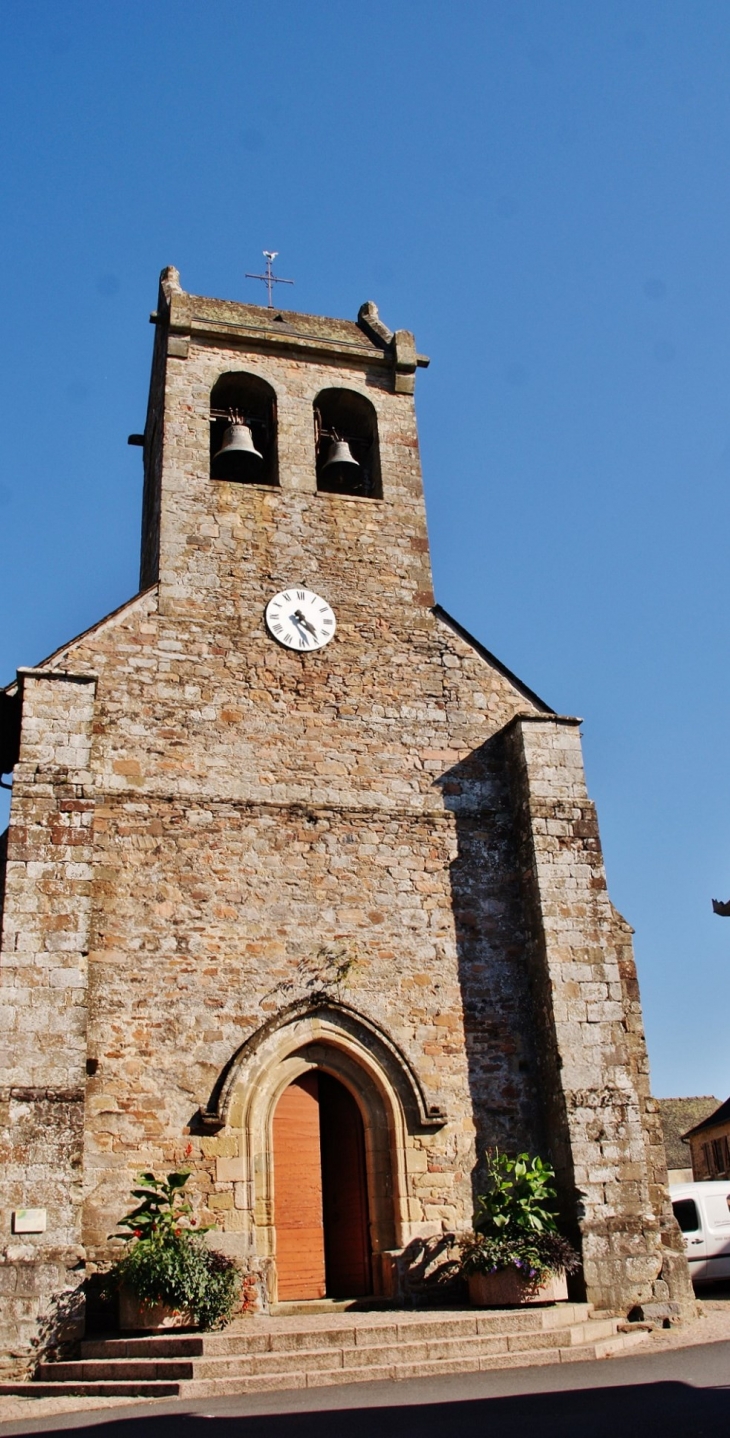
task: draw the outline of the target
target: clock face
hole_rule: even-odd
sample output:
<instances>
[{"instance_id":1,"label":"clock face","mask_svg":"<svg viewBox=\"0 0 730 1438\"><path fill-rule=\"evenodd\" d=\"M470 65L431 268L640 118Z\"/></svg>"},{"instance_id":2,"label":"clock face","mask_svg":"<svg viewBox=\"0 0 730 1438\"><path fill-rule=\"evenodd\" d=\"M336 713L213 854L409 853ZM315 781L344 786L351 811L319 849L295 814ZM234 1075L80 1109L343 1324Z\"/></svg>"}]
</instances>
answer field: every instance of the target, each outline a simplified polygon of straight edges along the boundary
<instances>
[{"instance_id":1,"label":"clock face","mask_svg":"<svg viewBox=\"0 0 730 1438\"><path fill-rule=\"evenodd\" d=\"M313 591L299 587L292 587L275 595L267 604L265 614L267 628L274 638L285 647L301 652L319 649L329 642L336 630L335 616L329 604Z\"/></svg>"}]
</instances>

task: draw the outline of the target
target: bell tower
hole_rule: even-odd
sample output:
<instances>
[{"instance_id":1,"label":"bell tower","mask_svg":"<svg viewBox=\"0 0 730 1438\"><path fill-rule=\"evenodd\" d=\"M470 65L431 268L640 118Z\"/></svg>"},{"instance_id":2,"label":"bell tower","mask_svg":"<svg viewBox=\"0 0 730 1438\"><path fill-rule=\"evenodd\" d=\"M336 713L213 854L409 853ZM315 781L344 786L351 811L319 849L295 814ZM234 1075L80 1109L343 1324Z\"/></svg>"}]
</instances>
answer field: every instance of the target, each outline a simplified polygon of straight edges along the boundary
<instances>
[{"instance_id":1,"label":"bell tower","mask_svg":"<svg viewBox=\"0 0 730 1438\"><path fill-rule=\"evenodd\" d=\"M177 271L169 267L161 278L149 404L144 436L145 475L141 587L160 581L160 612L209 622L212 609L246 624L272 590L298 581L325 592L332 603L367 605L373 620L400 605L430 606L433 601L413 395L417 367L428 365L409 332L387 330L372 302L362 306L357 323L193 296L182 291Z\"/></svg>"}]
</instances>

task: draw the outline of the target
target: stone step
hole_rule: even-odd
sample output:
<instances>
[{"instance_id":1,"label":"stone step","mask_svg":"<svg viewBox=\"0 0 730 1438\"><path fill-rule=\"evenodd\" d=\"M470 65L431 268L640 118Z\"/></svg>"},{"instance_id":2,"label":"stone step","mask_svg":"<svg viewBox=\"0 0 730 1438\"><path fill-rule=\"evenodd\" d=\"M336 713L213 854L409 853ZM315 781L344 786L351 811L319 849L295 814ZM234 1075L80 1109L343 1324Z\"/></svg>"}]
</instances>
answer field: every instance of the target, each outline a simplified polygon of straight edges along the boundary
<instances>
[{"instance_id":1,"label":"stone step","mask_svg":"<svg viewBox=\"0 0 730 1438\"><path fill-rule=\"evenodd\" d=\"M133 1359L115 1359L111 1360L70 1360L42 1363L37 1368L33 1382L66 1382L70 1383L98 1381L129 1381L136 1380L150 1382L190 1379L196 1376L195 1360L170 1359L166 1360Z\"/></svg>"},{"instance_id":2,"label":"stone step","mask_svg":"<svg viewBox=\"0 0 730 1438\"><path fill-rule=\"evenodd\" d=\"M310 1374L319 1371L339 1370L345 1382L345 1375L357 1370L367 1371L404 1363L462 1361L478 1370L480 1358L510 1352L508 1337L502 1336L447 1340L422 1341L395 1346L385 1345L370 1349L350 1347L279 1353L265 1353L234 1358L205 1358L194 1361L194 1379L255 1375L304 1371ZM537 1351L524 1345L525 1341L522 1335L516 1342L515 1351L526 1353ZM554 1352L558 1345L550 1345Z\"/></svg>"},{"instance_id":3,"label":"stone step","mask_svg":"<svg viewBox=\"0 0 730 1438\"><path fill-rule=\"evenodd\" d=\"M559 1326L592 1320L594 1316L590 1303L576 1303L562 1303L540 1307L531 1311L541 1314L541 1327ZM522 1310L502 1310L493 1312L497 1317L507 1313L522 1312Z\"/></svg>"},{"instance_id":4,"label":"stone step","mask_svg":"<svg viewBox=\"0 0 730 1438\"><path fill-rule=\"evenodd\" d=\"M271 1305L271 1314L275 1317L291 1317L306 1318L313 1315L343 1313L347 1312L362 1313L382 1311L392 1311L394 1307L393 1301L387 1299L351 1300L325 1299L320 1300L282 1301Z\"/></svg>"},{"instance_id":5,"label":"stone step","mask_svg":"<svg viewBox=\"0 0 730 1438\"><path fill-rule=\"evenodd\" d=\"M80 1347L81 1359L148 1358L163 1358L192 1357L205 1353L205 1344L210 1335L198 1334L181 1334L175 1337L160 1334L130 1339L82 1340Z\"/></svg>"},{"instance_id":6,"label":"stone step","mask_svg":"<svg viewBox=\"0 0 730 1438\"><path fill-rule=\"evenodd\" d=\"M571 1343L577 1345L586 1342L594 1342L600 1339L614 1336L617 1331L618 1320L614 1318L603 1318L601 1319L591 1319L582 1323L570 1325Z\"/></svg>"},{"instance_id":7,"label":"stone step","mask_svg":"<svg viewBox=\"0 0 730 1438\"><path fill-rule=\"evenodd\" d=\"M217 1395L332 1386L371 1381L396 1381L433 1376L534 1366L546 1366L557 1363L606 1358L625 1351L606 1340L599 1343L560 1349L525 1350L488 1356L475 1360L470 1358L416 1361L408 1363L392 1363L357 1369L322 1369L306 1372L301 1370L285 1373L258 1374L247 1377L196 1378L181 1385L181 1392L188 1397L209 1397ZM632 1337L633 1341L645 1341L646 1335Z\"/></svg>"},{"instance_id":8,"label":"stone step","mask_svg":"<svg viewBox=\"0 0 730 1438\"><path fill-rule=\"evenodd\" d=\"M180 1396L181 1382L145 1382L138 1380L125 1381L113 1381L35 1382L0 1383L0 1396L18 1396L26 1398L59 1398L80 1396L91 1397L140 1397L159 1398Z\"/></svg>"},{"instance_id":9,"label":"stone step","mask_svg":"<svg viewBox=\"0 0 730 1438\"><path fill-rule=\"evenodd\" d=\"M618 1356L646 1342L649 1335L647 1331L636 1332L638 1333L624 1334L617 1333L612 1337L581 1345L577 1345L566 1348L560 1350L560 1361L580 1361L586 1359L600 1359Z\"/></svg>"},{"instance_id":10,"label":"stone step","mask_svg":"<svg viewBox=\"0 0 730 1438\"><path fill-rule=\"evenodd\" d=\"M372 1381L402 1381L411 1378L600 1359L626 1352L647 1339L647 1332L616 1333L617 1319L601 1319L547 1331L518 1332L425 1339L391 1345L328 1347L221 1354L192 1354L188 1359L152 1357L89 1359L41 1365L35 1382L0 1385L0 1393L37 1397L62 1396L195 1397L316 1387ZM128 1344L141 1340L121 1340Z\"/></svg>"},{"instance_id":11,"label":"stone step","mask_svg":"<svg viewBox=\"0 0 730 1438\"><path fill-rule=\"evenodd\" d=\"M318 1326L302 1323L284 1328L270 1326L266 1318L250 1318L231 1326L226 1332L200 1335L184 1334L83 1341L81 1346L82 1359L129 1357L185 1357L202 1354L235 1354L258 1351L284 1351L341 1345L369 1346L414 1341L418 1338L469 1336L476 1334L542 1331L589 1321L589 1304L565 1304L552 1307L503 1310L477 1310L400 1315L391 1322L370 1323L366 1321Z\"/></svg>"},{"instance_id":12,"label":"stone step","mask_svg":"<svg viewBox=\"0 0 730 1438\"><path fill-rule=\"evenodd\" d=\"M245 1377L269 1372L282 1373L310 1370L376 1368L396 1363L443 1362L450 1360L468 1360L478 1367L480 1358L513 1353L526 1357L545 1351L583 1349L610 1341L624 1347L624 1336L634 1340L637 1334L616 1334L616 1319L602 1319L558 1329L521 1332L451 1334L447 1337L426 1333L407 1342L361 1345L334 1343L312 1347L282 1350L262 1349L181 1357L144 1356L91 1358L41 1365L36 1375L40 1380L143 1379L176 1379Z\"/></svg>"},{"instance_id":13,"label":"stone step","mask_svg":"<svg viewBox=\"0 0 730 1438\"><path fill-rule=\"evenodd\" d=\"M316 1348L201 1356L188 1358L110 1357L40 1364L37 1375L38 1380L80 1381L122 1379L183 1379L255 1375L270 1372L316 1371L326 1369L345 1369L387 1366L393 1362L470 1360L478 1367L479 1358L513 1351L526 1353L583 1343L585 1339L584 1324L571 1328L532 1332L422 1338L413 1342L388 1343L371 1346L329 1345ZM616 1329L602 1323L595 1337L602 1337Z\"/></svg>"},{"instance_id":14,"label":"stone step","mask_svg":"<svg viewBox=\"0 0 730 1438\"><path fill-rule=\"evenodd\" d=\"M202 1354L188 1349L178 1354L142 1351L131 1342L118 1345L85 1345L80 1363L90 1373L94 1365L125 1365L125 1374L129 1364L155 1365L170 1376L189 1376L170 1369L169 1364L194 1364L197 1372L202 1362L232 1363L241 1371L261 1371L278 1365L283 1370L303 1365L318 1365L321 1357L337 1352L352 1355L345 1360L352 1366L378 1362L383 1353L389 1358L395 1352L420 1346L425 1353L440 1350L446 1355L462 1350L489 1352L564 1346L613 1335L616 1330L616 1321L602 1321L599 1325L581 1324L563 1328L515 1330L506 1325L502 1331L475 1332L473 1324L466 1333L452 1327L445 1332L425 1325L412 1325L399 1333L376 1329L365 1335L348 1333L341 1335L311 1333L296 1335L297 1343L270 1345L262 1334L256 1343L241 1347L233 1341L224 1344L204 1345ZM78 1368L68 1370L68 1376L78 1376Z\"/></svg>"}]
</instances>

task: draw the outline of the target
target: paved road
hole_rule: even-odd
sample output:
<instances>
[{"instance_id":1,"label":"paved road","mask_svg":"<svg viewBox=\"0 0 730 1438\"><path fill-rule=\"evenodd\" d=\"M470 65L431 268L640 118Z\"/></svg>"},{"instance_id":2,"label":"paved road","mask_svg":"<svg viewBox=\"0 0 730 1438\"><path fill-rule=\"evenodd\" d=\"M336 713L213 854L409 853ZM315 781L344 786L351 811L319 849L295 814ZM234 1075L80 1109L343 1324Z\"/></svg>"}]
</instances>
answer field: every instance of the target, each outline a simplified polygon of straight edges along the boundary
<instances>
[{"instance_id":1,"label":"paved road","mask_svg":"<svg viewBox=\"0 0 730 1438\"><path fill-rule=\"evenodd\" d=\"M284 1394L275 1393L217 1400L159 1401L149 1404L0 1424L0 1438L13 1434L56 1433L90 1430L86 1438L374 1438L497 1438L521 1438L524 1433L540 1438L688 1438L722 1438L730 1433L730 1341L641 1356L559 1366L415 1380L397 1384L368 1384Z\"/></svg>"}]
</instances>

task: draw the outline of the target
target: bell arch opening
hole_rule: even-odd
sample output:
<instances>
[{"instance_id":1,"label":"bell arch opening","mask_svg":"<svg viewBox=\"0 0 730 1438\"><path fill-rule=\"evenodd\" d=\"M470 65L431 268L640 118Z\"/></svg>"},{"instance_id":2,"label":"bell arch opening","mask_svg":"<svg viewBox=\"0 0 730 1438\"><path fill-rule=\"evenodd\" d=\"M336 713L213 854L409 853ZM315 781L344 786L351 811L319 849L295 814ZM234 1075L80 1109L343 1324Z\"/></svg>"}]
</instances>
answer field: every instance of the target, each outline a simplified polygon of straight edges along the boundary
<instances>
[{"instance_id":1,"label":"bell arch opening","mask_svg":"<svg viewBox=\"0 0 730 1438\"><path fill-rule=\"evenodd\" d=\"M378 498L382 496L377 417L373 404L363 394L344 388L330 388L320 392L314 402L314 411L317 487L320 491L344 495Z\"/></svg>"},{"instance_id":2,"label":"bell arch opening","mask_svg":"<svg viewBox=\"0 0 730 1438\"><path fill-rule=\"evenodd\" d=\"M272 386L258 375L237 371L223 374L214 384L210 397L210 478L214 480L279 485L278 472L276 422L276 397Z\"/></svg>"}]
</instances>

